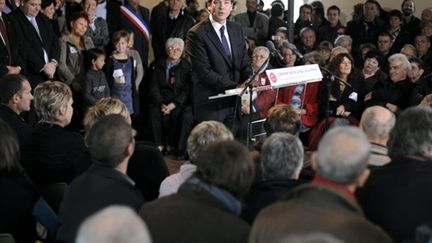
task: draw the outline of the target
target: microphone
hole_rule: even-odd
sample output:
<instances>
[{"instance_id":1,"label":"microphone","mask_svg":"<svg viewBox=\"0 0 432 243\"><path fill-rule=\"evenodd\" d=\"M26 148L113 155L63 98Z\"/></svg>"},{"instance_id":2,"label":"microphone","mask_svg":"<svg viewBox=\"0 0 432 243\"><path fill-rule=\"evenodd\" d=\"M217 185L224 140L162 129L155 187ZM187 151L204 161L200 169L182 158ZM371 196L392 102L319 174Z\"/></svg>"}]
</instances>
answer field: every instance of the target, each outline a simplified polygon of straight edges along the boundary
<instances>
[{"instance_id":1,"label":"microphone","mask_svg":"<svg viewBox=\"0 0 432 243\"><path fill-rule=\"evenodd\" d=\"M281 54L275 47L274 43L270 40L266 42L266 46L269 50L272 56L273 56L278 60L279 64L284 65L286 65L286 63L283 56Z\"/></svg>"},{"instance_id":2,"label":"microphone","mask_svg":"<svg viewBox=\"0 0 432 243\"><path fill-rule=\"evenodd\" d=\"M303 61L304 56L300 52L295 45L286 41L281 44L286 48L287 48L291 49L298 58Z\"/></svg>"}]
</instances>

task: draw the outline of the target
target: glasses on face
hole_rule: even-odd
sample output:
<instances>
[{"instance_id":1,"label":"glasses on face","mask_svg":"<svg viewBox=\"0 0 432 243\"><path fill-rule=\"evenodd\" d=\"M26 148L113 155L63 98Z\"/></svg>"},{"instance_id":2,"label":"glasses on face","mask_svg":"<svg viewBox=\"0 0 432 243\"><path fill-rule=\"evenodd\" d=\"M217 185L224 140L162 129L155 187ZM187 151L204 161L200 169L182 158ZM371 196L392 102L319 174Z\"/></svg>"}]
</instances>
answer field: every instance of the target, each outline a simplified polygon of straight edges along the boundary
<instances>
[{"instance_id":1,"label":"glasses on face","mask_svg":"<svg viewBox=\"0 0 432 243\"><path fill-rule=\"evenodd\" d=\"M180 52L183 51L179 48L169 47L168 50L171 51L176 52Z\"/></svg>"},{"instance_id":2,"label":"glasses on face","mask_svg":"<svg viewBox=\"0 0 432 243\"><path fill-rule=\"evenodd\" d=\"M268 58L262 55L252 55L252 59L253 58L263 59Z\"/></svg>"}]
</instances>

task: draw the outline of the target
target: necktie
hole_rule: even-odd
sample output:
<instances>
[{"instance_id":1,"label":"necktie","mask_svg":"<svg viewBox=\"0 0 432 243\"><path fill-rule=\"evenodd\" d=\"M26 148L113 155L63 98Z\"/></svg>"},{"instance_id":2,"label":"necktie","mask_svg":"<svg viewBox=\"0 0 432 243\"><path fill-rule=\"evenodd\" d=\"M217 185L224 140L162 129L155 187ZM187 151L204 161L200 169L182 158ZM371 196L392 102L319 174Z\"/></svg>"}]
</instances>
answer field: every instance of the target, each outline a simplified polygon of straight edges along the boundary
<instances>
[{"instance_id":1,"label":"necktie","mask_svg":"<svg viewBox=\"0 0 432 243\"><path fill-rule=\"evenodd\" d=\"M40 38L41 38L39 30L35 17L31 17L30 20L37 33L39 37Z\"/></svg>"},{"instance_id":2,"label":"necktie","mask_svg":"<svg viewBox=\"0 0 432 243\"><path fill-rule=\"evenodd\" d=\"M7 31L4 23L1 17L0 18L0 32L4 43L8 52L9 53L10 53L10 49L9 42L7 34Z\"/></svg>"},{"instance_id":3,"label":"necktie","mask_svg":"<svg viewBox=\"0 0 432 243\"><path fill-rule=\"evenodd\" d=\"M231 57L231 53L229 45L227 40L224 34L225 28L225 26L222 26L220 29L221 39L222 45L224 49L226 54L229 58Z\"/></svg>"}]
</instances>

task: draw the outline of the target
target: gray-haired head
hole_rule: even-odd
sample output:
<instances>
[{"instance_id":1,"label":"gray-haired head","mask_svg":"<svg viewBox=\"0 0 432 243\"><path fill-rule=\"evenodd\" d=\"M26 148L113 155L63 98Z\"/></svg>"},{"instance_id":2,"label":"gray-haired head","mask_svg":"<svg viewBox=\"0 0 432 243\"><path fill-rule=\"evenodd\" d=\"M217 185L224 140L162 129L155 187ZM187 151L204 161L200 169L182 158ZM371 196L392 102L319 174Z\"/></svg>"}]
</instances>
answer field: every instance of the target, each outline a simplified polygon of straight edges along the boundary
<instances>
[{"instance_id":1,"label":"gray-haired head","mask_svg":"<svg viewBox=\"0 0 432 243\"><path fill-rule=\"evenodd\" d=\"M389 64L397 60L399 60L402 64L403 70L404 68L408 75L412 68L410 63L406 55L399 53L398 53L391 55L388 59Z\"/></svg>"},{"instance_id":2,"label":"gray-haired head","mask_svg":"<svg viewBox=\"0 0 432 243\"><path fill-rule=\"evenodd\" d=\"M165 45L167 52L169 47L170 48L172 45L176 44L180 46L181 52L183 52L184 48L184 44L185 46L183 39L175 37L173 38L168 38L167 42L166 40L166 45Z\"/></svg>"},{"instance_id":3,"label":"gray-haired head","mask_svg":"<svg viewBox=\"0 0 432 243\"><path fill-rule=\"evenodd\" d=\"M346 48L341 46L336 46L338 47L334 47L331 51L330 57L330 61L336 56L342 53L344 53L348 54L349 52Z\"/></svg>"},{"instance_id":4,"label":"gray-haired head","mask_svg":"<svg viewBox=\"0 0 432 243\"><path fill-rule=\"evenodd\" d=\"M380 138L384 139L388 139L391 130L394 126L396 121L395 115L392 112L385 108L380 106L373 106L368 108L363 112L360 123L360 126L367 135L369 139Z\"/></svg>"},{"instance_id":5,"label":"gray-haired head","mask_svg":"<svg viewBox=\"0 0 432 243\"><path fill-rule=\"evenodd\" d=\"M403 111L398 118L394 127L390 133L390 137L388 143L388 154L392 159L398 157L412 155L420 155L429 156L432 152L432 109L429 107L413 107Z\"/></svg>"},{"instance_id":6,"label":"gray-haired head","mask_svg":"<svg viewBox=\"0 0 432 243\"><path fill-rule=\"evenodd\" d=\"M214 142L222 140L233 140L234 137L230 130L222 123L215 121L206 121L200 123L194 127L189 136L187 142L187 148L188 154L192 163L194 163L199 152L203 147L203 146L208 144Z\"/></svg>"},{"instance_id":7,"label":"gray-haired head","mask_svg":"<svg viewBox=\"0 0 432 243\"><path fill-rule=\"evenodd\" d=\"M318 148L316 169L318 175L329 180L345 185L349 185L355 182L367 166L370 154L370 144L365 134L358 127L339 127L330 130L325 134L319 144Z\"/></svg>"},{"instance_id":8,"label":"gray-haired head","mask_svg":"<svg viewBox=\"0 0 432 243\"><path fill-rule=\"evenodd\" d=\"M339 46L342 46L342 43L347 41L348 42L352 43L353 42L352 38L348 35L340 35L335 39L334 44L335 47Z\"/></svg>"},{"instance_id":9,"label":"gray-haired head","mask_svg":"<svg viewBox=\"0 0 432 243\"><path fill-rule=\"evenodd\" d=\"M78 232L76 243L115 243L119 242L126 243L151 243L152 241L148 230L143 220L139 218L133 210L128 207L115 205L117 206L110 206L88 217L81 225Z\"/></svg>"},{"instance_id":10,"label":"gray-haired head","mask_svg":"<svg viewBox=\"0 0 432 243\"><path fill-rule=\"evenodd\" d=\"M415 46L411 44L405 44L402 48L400 52L400 53L404 54L408 58L414 57L417 57L417 50Z\"/></svg>"},{"instance_id":11,"label":"gray-haired head","mask_svg":"<svg viewBox=\"0 0 432 243\"><path fill-rule=\"evenodd\" d=\"M297 136L291 134L278 132L273 134L265 140L261 150L261 162L263 177L267 180L280 180L297 179L303 164L303 159L304 155L303 146L300 140Z\"/></svg>"}]
</instances>

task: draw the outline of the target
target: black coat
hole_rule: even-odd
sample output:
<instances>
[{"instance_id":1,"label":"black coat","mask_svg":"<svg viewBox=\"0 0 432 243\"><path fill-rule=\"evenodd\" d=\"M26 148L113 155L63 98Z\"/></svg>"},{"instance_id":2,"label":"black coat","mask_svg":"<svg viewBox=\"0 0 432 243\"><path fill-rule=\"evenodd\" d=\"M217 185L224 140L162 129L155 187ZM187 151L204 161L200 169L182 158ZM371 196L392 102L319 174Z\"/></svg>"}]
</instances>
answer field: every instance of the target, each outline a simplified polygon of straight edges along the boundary
<instances>
[{"instance_id":1,"label":"black coat","mask_svg":"<svg viewBox=\"0 0 432 243\"><path fill-rule=\"evenodd\" d=\"M149 229L153 242L164 243L170 243L174 242L179 243L236 243L247 242L250 227L247 223L235 215L220 201L202 189L189 183L185 183L180 188L177 194L161 198L155 201L147 203L143 206L139 214L146 223Z\"/></svg>"},{"instance_id":2,"label":"black coat","mask_svg":"<svg viewBox=\"0 0 432 243\"><path fill-rule=\"evenodd\" d=\"M45 81L47 78L42 70L45 64L43 49L47 52L48 58L49 60L54 59L58 62L60 57L60 51L58 38L55 34L49 19L40 12L36 17L36 19L41 38L39 36L31 23L20 9L20 7L13 12L14 19L17 23L20 35L23 41L26 64L25 69L32 87L33 88L39 83Z\"/></svg>"},{"instance_id":3,"label":"black coat","mask_svg":"<svg viewBox=\"0 0 432 243\"><path fill-rule=\"evenodd\" d=\"M60 207L59 218L60 227L57 236L57 240L71 243L75 242L75 238L80 225L88 216L110 205L121 205L128 206L138 211L144 202L144 200L140 192L134 187L134 183L124 174L112 168L98 166L94 165L85 172L70 184Z\"/></svg>"},{"instance_id":4,"label":"black coat","mask_svg":"<svg viewBox=\"0 0 432 243\"><path fill-rule=\"evenodd\" d=\"M168 82L166 76L166 70L167 68L165 59L163 59L155 66L152 77L150 89L150 99L152 104L159 107L163 104L175 103L176 107L183 107L188 98L189 92L190 83L192 80L192 70L189 64L186 60L181 60L180 63L170 70L169 75ZM170 82L175 82L172 84L168 83Z\"/></svg>"},{"instance_id":5,"label":"black coat","mask_svg":"<svg viewBox=\"0 0 432 243\"><path fill-rule=\"evenodd\" d=\"M36 236L36 223L32 215L32 210L35 203L39 198L40 196L36 189L26 176L22 175L13 175L0 172L0 193L1 197L0 204L0 233L8 233L12 234L16 242L19 243L35 242Z\"/></svg>"},{"instance_id":6,"label":"black coat","mask_svg":"<svg viewBox=\"0 0 432 243\"><path fill-rule=\"evenodd\" d=\"M405 80L394 82L389 77L383 82L377 82L372 92L372 98L368 101L365 102L365 106L367 107L375 105L385 106L388 103L398 106L400 109L404 109L410 105L409 100L410 102L410 96L415 85L407 77Z\"/></svg>"},{"instance_id":7,"label":"black coat","mask_svg":"<svg viewBox=\"0 0 432 243\"><path fill-rule=\"evenodd\" d=\"M427 158L415 156L409 156L401 158L395 158L389 163L373 171L369 177L363 189L358 192L358 198L367 218L379 225L397 242L402 242L406 240L414 240L416 227L432 219L432 186L432 161Z\"/></svg>"},{"instance_id":8,"label":"black coat","mask_svg":"<svg viewBox=\"0 0 432 243\"><path fill-rule=\"evenodd\" d=\"M32 128L24 121L24 119L7 106L2 104L0 104L0 119L4 120L16 133L18 137L20 145L21 150L23 146L27 141L32 132Z\"/></svg>"},{"instance_id":9,"label":"black coat","mask_svg":"<svg viewBox=\"0 0 432 243\"><path fill-rule=\"evenodd\" d=\"M377 18L372 22L366 23L363 19L357 20L352 20L348 22L347 27L346 33L352 37L353 41L353 47L359 47L363 43L371 43L376 44L378 39L378 35L385 30L385 23L381 19ZM367 24L368 28L364 25Z\"/></svg>"},{"instance_id":10,"label":"black coat","mask_svg":"<svg viewBox=\"0 0 432 243\"><path fill-rule=\"evenodd\" d=\"M23 69L25 68L24 56L23 43L23 39L20 35L19 29L13 16L9 14L2 13L2 18L6 28L7 33L7 37L9 41L10 53L9 53L4 44L0 39L0 76L7 74L8 70L5 66L19 66ZM26 70L21 70L23 72Z\"/></svg>"},{"instance_id":11,"label":"black coat","mask_svg":"<svg viewBox=\"0 0 432 243\"><path fill-rule=\"evenodd\" d=\"M160 13L161 15L157 22L154 23L151 30L153 34L152 39L152 43L154 55L155 59L158 59L166 55L166 50L165 46L167 39L175 37L179 38L184 39L188 30L195 24L195 20L189 15L181 12L175 21L171 22L168 17L168 11L161 11Z\"/></svg>"},{"instance_id":12,"label":"black coat","mask_svg":"<svg viewBox=\"0 0 432 243\"><path fill-rule=\"evenodd\" d=\"M65 182L69 183L80 171L78 170L83 162L87 163L89 160L83 137L79 134L75 134L57 125L45 123L40 123L30 136L22 151L22 165L27 171L30 178L37 182L44 183Z\"/></svg>"}]
</instances>

